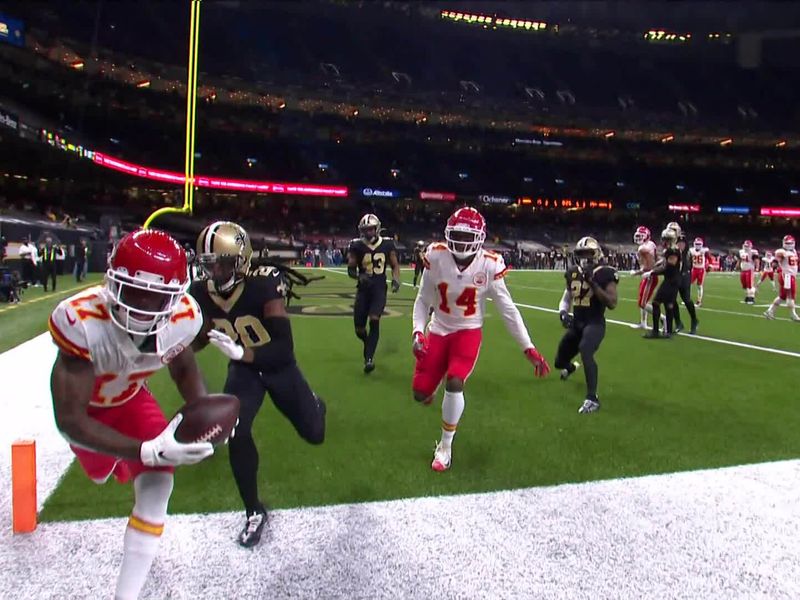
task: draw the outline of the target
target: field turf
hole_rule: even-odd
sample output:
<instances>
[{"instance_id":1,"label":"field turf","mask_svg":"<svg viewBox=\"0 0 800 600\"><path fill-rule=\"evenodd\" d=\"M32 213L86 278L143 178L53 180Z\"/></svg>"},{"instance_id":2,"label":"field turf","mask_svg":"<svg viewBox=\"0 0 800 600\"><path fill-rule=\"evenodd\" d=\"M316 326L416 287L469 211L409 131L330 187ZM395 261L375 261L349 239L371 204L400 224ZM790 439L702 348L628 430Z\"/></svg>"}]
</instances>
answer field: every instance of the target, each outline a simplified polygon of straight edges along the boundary
<instances>
[{"instance_id":1,"label":"field turf","mask_svg":"<svg viewBox=\"0 0 800 600\"><path fill-rule=\"evenodd\" d=\"M784 320L766 321L761 315L765 307L743 305L737 277L713 275L706 280L705 306L700 311L700 334L712 340L680 336L671 340L645 340L627 325L609 323L599 355L601 412L586 416L576 414L584 393L583 372L563 383L555 370L547 380L535 380L532 369L506 331L494 308L489 306L480 361L466 388L466 409L455 440L452 470L440 475L429 468L434 441L439 437L441 391L433 407L418 405L411 398L410 314L415 291L407 285L390 298L389 313L382 322L376 372L367 376L362 373L361 346L351 330L352 282L341 272L323 271L325 278L300 291L303 298L294 309L293 328L298 361L314 388L328 403L327 440L316 448L303 442L267 399L253 431L261 453L262 496L274 507L292 507L528 487L793 458L800 455L800 417L793 388L800 374L800 324L787 321L788 313L782 306L776 314ZM129 514L132 488L113 483L96 486L73 464L44 508L43 520L66 520ZM170 511L188 514L240 509L224 447L202 465L178 469ZM564 280L559 273L510 272L507 281L537 345L552 362L562 330L555 312ZM4 349L45 330L48 310L55 303L47 300L0 313ZM618 310L608 312L608 318L629 323L639 320L635 299L638 279L622 277ZM198 356L211 391L221 391L227 364L215 348L208 348ZM151 387L169 415L180 405L177 394L165 370L151 380ZM775 294L763 286L756 303L765 305ZM714 340L737 342L747 346L724 344Z\"/></svg>"}]
</instances>

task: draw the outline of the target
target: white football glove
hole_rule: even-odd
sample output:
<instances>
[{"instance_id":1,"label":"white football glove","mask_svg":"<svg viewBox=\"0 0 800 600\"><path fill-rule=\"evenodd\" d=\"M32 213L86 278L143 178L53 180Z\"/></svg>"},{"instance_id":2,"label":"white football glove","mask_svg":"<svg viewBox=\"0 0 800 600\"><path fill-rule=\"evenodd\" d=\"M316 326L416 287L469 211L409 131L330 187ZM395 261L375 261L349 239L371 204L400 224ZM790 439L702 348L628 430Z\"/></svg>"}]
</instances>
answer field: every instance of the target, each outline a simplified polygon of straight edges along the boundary
<instances>
[{"instance_id":1,"label":"white football glove","mask_svg":"<svg viewBox=\"0 0 800 600\"><path fill-rule=\"evenodd\" d=\"M642 277L645 279L649 279L652 275L652 271L646 271L642 273Z\"/></svg>"},{"instance_id":2,"label":"white football glove","mask_svg":"<svg viewBox=\"0 0 800 600\"><path fill-rule=\"evenodd\" d=\"M244 353L244 347L238 344L226 334L216 329L213 329L208 332L209 341L218 348L224 354L229 358L233 360L241 360Z\"/></svg>"},{"instance_id":3,"label":"white football glove","mask_svg":"<svg viewBox=\"0 0 800 600\"><path fill-rule=\"evenodd\" d=\"M213 454L214 450L212 444L207 442L189 443L178 442L175 438L175 432L183 419L183 415L178 413L167 426L156 438L142 443L140 449L140 458L143 464L150 467L177 466L197 463Z\"/></svg>"}]
</instances>

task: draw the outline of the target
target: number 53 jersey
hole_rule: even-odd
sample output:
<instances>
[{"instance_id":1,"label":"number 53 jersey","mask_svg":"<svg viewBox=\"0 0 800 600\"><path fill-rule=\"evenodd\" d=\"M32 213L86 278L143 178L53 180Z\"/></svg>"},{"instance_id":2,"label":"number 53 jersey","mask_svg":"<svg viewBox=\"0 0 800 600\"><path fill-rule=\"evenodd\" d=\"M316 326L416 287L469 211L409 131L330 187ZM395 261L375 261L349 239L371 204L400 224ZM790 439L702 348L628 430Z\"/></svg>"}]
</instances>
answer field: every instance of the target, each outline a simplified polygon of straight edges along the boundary
<instances>
[{"instance_id":1,"label":"number 53 jersey","mask_svg":"<svg viewBox=\"0 0 800 600\"><path fill-rule=\"evenodd\" d=\"M487 297L495 299L500 286L507 295L503 279L507 272L502 256L486 250L480 250L470 264L462 270L458 265L445 244L435 243L429 246L423 260L426 269L423 276L423 282L419 294L426 296L427 303L434 308L429 331L439 335L444 335L467 329L477 329L482 327L485 313L485 304ZM427 315L414 314L415 330L424 331L418 324L423 320L427 320Z\"/></svg>"},{"instance_id":2,"label":"number 53 jersey","mask_svg":"<svg viewBox=\"0 0 800 600\"><path fill-rule=\"evenodd\" d=\"M169 318L167 325L144 341L141 347L133 343L132 337L112 322L110 314L111 306L109 293L104 286L95 286L62 301L51 314L48 325L53 340L62 353L92 362L96 376L91 405L108 408L120 406L135 396L150 376L167 364L191 344L201 329L203 321L201 312L195 300L188 295L184 295Z\"/></svg>"}]
</instances>

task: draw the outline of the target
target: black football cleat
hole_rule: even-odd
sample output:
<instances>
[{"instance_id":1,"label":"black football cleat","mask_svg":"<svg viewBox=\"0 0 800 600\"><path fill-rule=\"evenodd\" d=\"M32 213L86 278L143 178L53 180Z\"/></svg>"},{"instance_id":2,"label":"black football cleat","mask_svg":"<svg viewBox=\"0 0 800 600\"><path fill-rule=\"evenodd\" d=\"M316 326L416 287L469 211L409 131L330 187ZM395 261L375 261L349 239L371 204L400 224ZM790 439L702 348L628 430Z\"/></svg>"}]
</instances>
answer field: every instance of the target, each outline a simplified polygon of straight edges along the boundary
<instances>
[{"instance_id":1,"label":"black football cleat","mask_svg":"<svg viewBox=\"0 0 800 600\"><path fill-rule=\"evenodd\" d=\"M364 373L367 374L371 373L375 368L374 360L372 359L368 359L365 361L364 368Z\"/></svg>"},{"instance_id":2,"label":"black football cleat","mask_svg":"<svg viewBox=\"0 0 800 600\"><path fill-rule=\"evenodd\" d=\"M691 328L689 333L692 335L696 335L699 322L700 321L696 320L692 323Z\"/></svg>"},{"instance_id":3,"label":"black football cleat","mask_svg":"<svg viewBox=\"0 0 800 600\"><path fill-rule=\"evenodd\" d=\"M240 546L247 548L252 548L260 542L263 530L268 521L268 516L266 510L262 506L261 510L247 514L245 526L238 536L238 542Z\"/></svg>"},{"instance_id":4,"label":"black football cleat","mask_svg":"<svg viewBox=\"0 0 800 600\"><path fill-rule=\"evenodd\" d=\"M643 335L643 339L670 339L671 335L667 333L662 333L650 331Z\"/></svg>"},{"instance_id":5,"label":"black football cleat","mask_svg":"<svg viewBox=\"0 0 800 600\"><path fill-rule=\"evenodd\" d=\"M679 333L684 330L684 325L682 322L678 322L675 327L674 331L676 334Z\"/></svg>"}]
</instances>

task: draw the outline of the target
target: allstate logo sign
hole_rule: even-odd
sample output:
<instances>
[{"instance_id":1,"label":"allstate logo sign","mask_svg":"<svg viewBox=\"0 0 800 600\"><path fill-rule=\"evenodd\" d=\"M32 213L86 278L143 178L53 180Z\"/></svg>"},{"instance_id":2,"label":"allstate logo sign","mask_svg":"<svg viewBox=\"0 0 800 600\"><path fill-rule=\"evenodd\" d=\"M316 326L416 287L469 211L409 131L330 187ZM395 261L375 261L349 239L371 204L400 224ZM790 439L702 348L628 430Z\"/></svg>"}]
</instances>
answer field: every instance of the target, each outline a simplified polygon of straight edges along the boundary
<instances>
[{"instance_id":1,"label":"allstate logo sign","mask_svg":"<svg viewBox=\"0 0 800 600\"><path fill-rule=\"evenodd\" d=\"M395 197L399 195L395 190L387 190L375 189L367 187L362 189L362 195L365 197L380 197L391 198Z\"/></svg>"}]
</instances>

